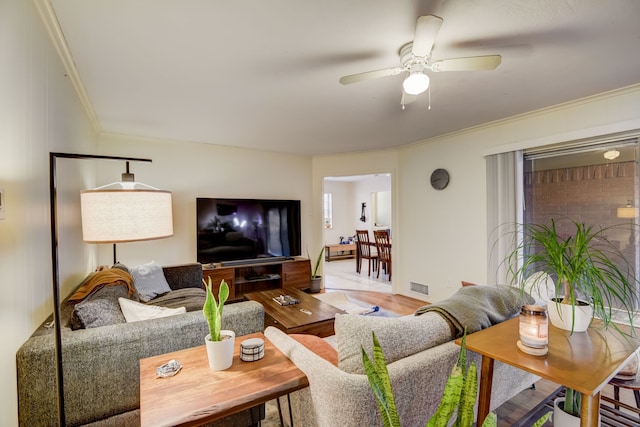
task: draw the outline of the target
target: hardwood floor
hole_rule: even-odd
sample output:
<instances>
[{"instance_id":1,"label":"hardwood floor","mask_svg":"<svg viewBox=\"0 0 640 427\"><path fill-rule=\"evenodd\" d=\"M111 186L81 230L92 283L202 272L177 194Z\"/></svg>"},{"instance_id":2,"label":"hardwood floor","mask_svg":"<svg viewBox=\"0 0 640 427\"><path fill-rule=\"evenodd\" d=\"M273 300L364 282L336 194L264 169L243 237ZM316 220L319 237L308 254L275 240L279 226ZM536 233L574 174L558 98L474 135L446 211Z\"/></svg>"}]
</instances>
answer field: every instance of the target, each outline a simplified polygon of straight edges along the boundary
<instances>
[{"instance_id":1,"label":"hardwood floor","mask_svg":"<svg viewBox=\"0 0 640 427\"><path fill-rule=\"evenodd\" d=\"M372 305L378 305L386 310L402 316L413 314L417 308L429 303L402 295L395 295L388 293L384 293L368 291L323 289L321 293L338 291L339 292L343 292L349 299L363 302Z\"/></svg>"}]
</instances>

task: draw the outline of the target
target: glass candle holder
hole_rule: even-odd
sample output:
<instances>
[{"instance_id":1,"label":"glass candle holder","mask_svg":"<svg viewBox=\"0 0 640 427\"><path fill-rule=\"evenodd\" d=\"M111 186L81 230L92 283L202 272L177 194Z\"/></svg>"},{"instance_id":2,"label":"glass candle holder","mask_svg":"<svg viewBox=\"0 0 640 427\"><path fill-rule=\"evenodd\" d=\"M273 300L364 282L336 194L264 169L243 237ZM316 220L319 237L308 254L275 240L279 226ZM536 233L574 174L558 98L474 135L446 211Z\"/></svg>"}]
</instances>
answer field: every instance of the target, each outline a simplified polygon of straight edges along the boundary
<instances>
[{"instance_id":1,"label":"glass candle holder","mask_svg":"<svg viewBox=\"0 0 640 427\"><path fill-rule=\"evenodd\" d=\"M523 345L533 348L545 348L548 344L548 320L546 310L545 308L531 305L523 305L519 317L519 337Z\"/></svg>"}]
</instances>

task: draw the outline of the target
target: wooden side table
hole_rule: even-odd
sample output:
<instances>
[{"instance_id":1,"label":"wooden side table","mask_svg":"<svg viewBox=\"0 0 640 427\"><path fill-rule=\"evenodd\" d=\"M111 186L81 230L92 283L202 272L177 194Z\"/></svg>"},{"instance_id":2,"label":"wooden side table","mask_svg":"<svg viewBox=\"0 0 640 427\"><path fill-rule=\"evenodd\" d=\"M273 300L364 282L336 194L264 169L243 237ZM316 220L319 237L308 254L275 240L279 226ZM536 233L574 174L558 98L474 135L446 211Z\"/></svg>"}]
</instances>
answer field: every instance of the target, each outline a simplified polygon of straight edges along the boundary
<instances>
[{"instance_id":1,"label":"wooden side table","mask_svg":"<svg viewBox=\"0 0 640 427\"><path fill-rule=\"evenodd\" d=\"M205 424L245 410L308 386L308 381L305 375L261 333L236 337L233 366L226 371L212 371L209 367L205 345L140 360L140 418L142 427L173 426L189 426ZM265 355L263 359L253 362L243 362L238 357L240 343L246 339L257 337L265 340ZM156 368L173 359L179 360L183 367L177 375L167 378L156 378Z\"/></svg>"},{"instance_id":2,"label":"wooden side table","mask_svg":"<svg viewBox=\"0 0 640 427\"><path fill-rule=\"evenodd\" d=\"M480 426L489 412L494 360L499 361L576 390L582 394L581 426L595 427L599 425L600 391L626 363L634 357L634 352L640 345L639 340L623 337L611 328L605 330L600 321L594 320L587 332L571 334L549 325L549 353L541 357L531 356L518 350L516 344L519 337L518 326L520 321L517 317L470 335L466 338L467 349L482 355L482 360L477 422ZM618 325L622 329L628 331L628 326ZM462 343L458 338L457 343Z\"/></svg>"},{"instance_id":3,"label":"wooden side table","mask_svg":"<svg viewBox=\"0 0 640 427\"><path fill-rule=\"evenodd\" d=\"M332 260L350 258L356 258L356 244L329 244L325 246L325 259L328 263Z\"/></svg>"}]
</instances>

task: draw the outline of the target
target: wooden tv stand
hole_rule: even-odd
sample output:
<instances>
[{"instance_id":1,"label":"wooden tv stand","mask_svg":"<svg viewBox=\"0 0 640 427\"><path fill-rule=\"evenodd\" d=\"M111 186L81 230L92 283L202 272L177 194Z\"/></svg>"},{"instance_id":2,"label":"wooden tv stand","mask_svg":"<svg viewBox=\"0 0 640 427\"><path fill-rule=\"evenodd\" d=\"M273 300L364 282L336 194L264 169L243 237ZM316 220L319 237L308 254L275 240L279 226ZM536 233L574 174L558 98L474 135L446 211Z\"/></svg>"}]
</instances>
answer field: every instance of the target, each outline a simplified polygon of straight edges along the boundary
<instances>
[{"instance_id":1,"label":"wooden tv stand","mask_svg":"<svg viewBox=\"0 0 640 427\"><path fill-rule=\"evenodd\" d=\"M223 279L228 283L230 292L229 301L243 300L246 293L271 289L288 288L308 289L310 287L311 267L309 259L295 256L293 260L281 260L270 262L251 263L228 266L218 266L212 267L207 264L203 265L203 277L206 281L209 276L214 286L214 295L217 295L217 289Z\"/></svg>"}]
</instances>

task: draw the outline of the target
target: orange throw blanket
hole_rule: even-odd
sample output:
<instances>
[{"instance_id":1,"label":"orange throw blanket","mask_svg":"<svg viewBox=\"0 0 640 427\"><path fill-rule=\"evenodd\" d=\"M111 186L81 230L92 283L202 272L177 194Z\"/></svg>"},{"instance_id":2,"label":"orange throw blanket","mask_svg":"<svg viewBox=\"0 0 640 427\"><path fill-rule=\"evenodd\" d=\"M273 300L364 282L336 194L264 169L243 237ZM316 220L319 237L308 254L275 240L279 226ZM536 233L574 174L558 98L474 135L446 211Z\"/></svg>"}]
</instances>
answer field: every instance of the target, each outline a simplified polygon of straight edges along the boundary
<instances>
[{"instance_id":1,"label":"orange throw blanket","mask_svg":"<svg viewBox=\"0 0 640 427\"><path fill-rule=\"evenodd\" d=\"M132 295L134 293L133 280L132 276L127 272L116 268L111 268L92 273L68 300L70 302L79 302L95 291L105 286L111 286L122 285L127 287L128 295Z\"/></svg>"}]
</instances>

